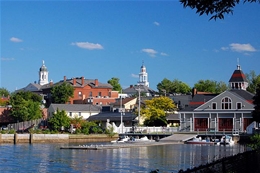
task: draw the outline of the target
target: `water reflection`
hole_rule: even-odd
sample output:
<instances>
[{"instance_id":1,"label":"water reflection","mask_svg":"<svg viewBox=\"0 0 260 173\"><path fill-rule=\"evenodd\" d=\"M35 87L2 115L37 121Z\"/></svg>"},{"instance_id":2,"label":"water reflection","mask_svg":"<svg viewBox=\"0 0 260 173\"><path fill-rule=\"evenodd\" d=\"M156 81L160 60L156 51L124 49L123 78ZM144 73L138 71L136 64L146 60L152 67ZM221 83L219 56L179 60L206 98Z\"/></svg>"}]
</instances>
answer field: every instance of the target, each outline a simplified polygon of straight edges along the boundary
<instances>
[{"instance_id":1,"label":"water reflection","mask_svg":"<svg viewBox=\"0 0 260 173\"><path fill-rule=\"evenodd\" d=\"M11 172L38 172L42 173L53 172L71 172L75 173L88 172L126 172L148 172L155 169L159 169L162 172L177 172L181 169L185 170L202 164L209 163L220 158L236 154L245 150L246 148L240 145L228 146L218 146L196 145L179 144L156 146L127 148L100 150L59 150L60 146L64 146L64 144L31 144L33 145L23 144L14 145L8 144L0 144L0 173Z\"/></svg>"}]
</instances>

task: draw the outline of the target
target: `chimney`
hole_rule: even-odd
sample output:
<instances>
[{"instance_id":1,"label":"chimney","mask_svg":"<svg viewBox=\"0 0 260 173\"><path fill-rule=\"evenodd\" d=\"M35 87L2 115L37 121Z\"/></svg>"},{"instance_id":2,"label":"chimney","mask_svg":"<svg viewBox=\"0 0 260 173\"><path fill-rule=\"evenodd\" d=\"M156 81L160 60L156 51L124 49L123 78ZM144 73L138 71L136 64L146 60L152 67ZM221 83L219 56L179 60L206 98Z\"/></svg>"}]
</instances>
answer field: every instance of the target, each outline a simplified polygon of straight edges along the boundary
<instances>
[{"instance_id":1,"label":"chimney","mask_svg":"<svg viewBox=\"0 0 260 173\"><path fill-rule=\"evenodd\" d=\"M84 86L84 77L81 77L81 85Z\"/></svg>"},{"instance_id":2,"label":"chimney","mask_svg":"<svg viewBox=\"0 0 260 173\"><path fill-rule=\"evenodd\" d=\"M97 88L98 84L98 79L95 79L95 85Z\"/></svg>"},{"instance_id":3,"label":"chimney","mask_svg":"<svg viewBox=\"0 0 260 173\"><path fill-rule=\"evenodd\" d=\"M66 76L64 76L64 81L66 81Z\"/></svg>"},{"instance_id":4,"label":"chimney","mask_svg":"<svg viewBox=\"0 0 260 173\"><path fill-rule=\"evenodd\" d=\"M76 78L73 78L73 85L76 85Z\"/></svg>"},{"instance_id":5,"label":"chimney","mask_svg":"<svg viewBox=\"0 0 260 173\"><path fill-rule=\"evenodd\" d=\"M49 84L50 84L51 87L53 85L53 81L51 79Z\"/></svg>"},{"instance_id":6,"label":"chimney","mask_svg":"<svg viewBox=\"0 0 260 173\"><path fill-rule=\"evenodd\" d=\"M197 89L195 88L193 88L192 91L192 97L194 97L197 93Z\"/></svg>"}]
</instances>

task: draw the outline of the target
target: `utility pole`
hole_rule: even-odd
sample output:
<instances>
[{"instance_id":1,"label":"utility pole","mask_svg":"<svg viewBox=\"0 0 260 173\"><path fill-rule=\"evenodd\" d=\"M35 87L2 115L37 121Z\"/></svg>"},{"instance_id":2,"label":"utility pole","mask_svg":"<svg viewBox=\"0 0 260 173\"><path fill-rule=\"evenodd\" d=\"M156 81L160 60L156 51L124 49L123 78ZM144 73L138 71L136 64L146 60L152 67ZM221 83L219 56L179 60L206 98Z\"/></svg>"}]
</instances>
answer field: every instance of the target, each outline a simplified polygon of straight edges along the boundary
<instances>
[{"instance_id":1,"label":"utility pole","mask_svg":"<svg viewBox=\"0 0 260 173\"><path fill-rule=\"evenodd\" d=\"M123 122L122 109L122 91L121 89L120 101L120 105L121 119L121 133L123 133Z\"/></svg>"},{"instance_id":2,"label":"utility pole","mask_svg":"<svg viewBox=\"0 0 260 173\"><path fill-rule=\"evenodd\" d=\"M136 89L138 92L138 124L140 127L140 92L141 90L139 85L137 89Z\"/></svg>"}]
</instances>

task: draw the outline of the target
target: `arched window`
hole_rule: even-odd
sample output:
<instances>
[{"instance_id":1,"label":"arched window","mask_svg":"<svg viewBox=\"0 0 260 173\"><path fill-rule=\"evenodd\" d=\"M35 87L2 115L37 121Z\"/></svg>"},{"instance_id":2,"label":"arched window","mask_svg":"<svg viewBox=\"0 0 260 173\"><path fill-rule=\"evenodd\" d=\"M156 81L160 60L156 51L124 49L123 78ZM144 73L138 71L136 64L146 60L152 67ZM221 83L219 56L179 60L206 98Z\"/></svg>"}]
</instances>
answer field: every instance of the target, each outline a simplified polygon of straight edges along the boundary
<instances>
[{"instance_id":1,"label":"arched window","mask_svg":"<svg viewBox=\"0 0 260 173\"><path fill-rule=\"evenodd\" d=\"M222 109L231 109L231 106L232 102L230 98L226 97L221 100L222 105Z\"/></svg>"}]
</instances>

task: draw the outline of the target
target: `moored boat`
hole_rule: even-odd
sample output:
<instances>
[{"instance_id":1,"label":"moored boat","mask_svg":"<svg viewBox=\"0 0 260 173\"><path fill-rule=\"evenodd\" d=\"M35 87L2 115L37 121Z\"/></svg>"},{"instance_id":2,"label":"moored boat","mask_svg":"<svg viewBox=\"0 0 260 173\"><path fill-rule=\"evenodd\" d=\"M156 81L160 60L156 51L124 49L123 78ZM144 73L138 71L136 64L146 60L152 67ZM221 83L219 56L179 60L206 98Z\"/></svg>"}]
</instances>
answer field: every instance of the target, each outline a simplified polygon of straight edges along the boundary
<instances>
[{"instance_id":1,"label":"moored boat","mask_svg":"<svg viewBox=\"0 0 260 173\"><path fill-rule=\"evenodd\" d=\"M234 145L235 142L233 141L232 137L228 135L224 135L224 137L223 135L219 142L217 142L217 145L225 145L223 146L227 145L231 146Z\"/></svg>"},{"instance_id":2,"label":"moored boat","mask_svg":"<svg viewBox=\"0 0 260 173\"><path fill-rule=\"evenodd\" d=\"M215 142L208 140L210 139L202 139L201 137L197 138L198 137L194 138L188 141L186 141L186 144L208 144L213 145L214 143Z\"/></svg>"},{"instance_id":3,"label":"moored boat","mask_svg":"<svg viewBox=\"0 0 260 173\"><path fill-rule=\"evenodd\" d=\"M127 136L121 136L116 140L111 141L111 143L123 143L130 140L131 139Z\"/></svg>"}]
</instances>

